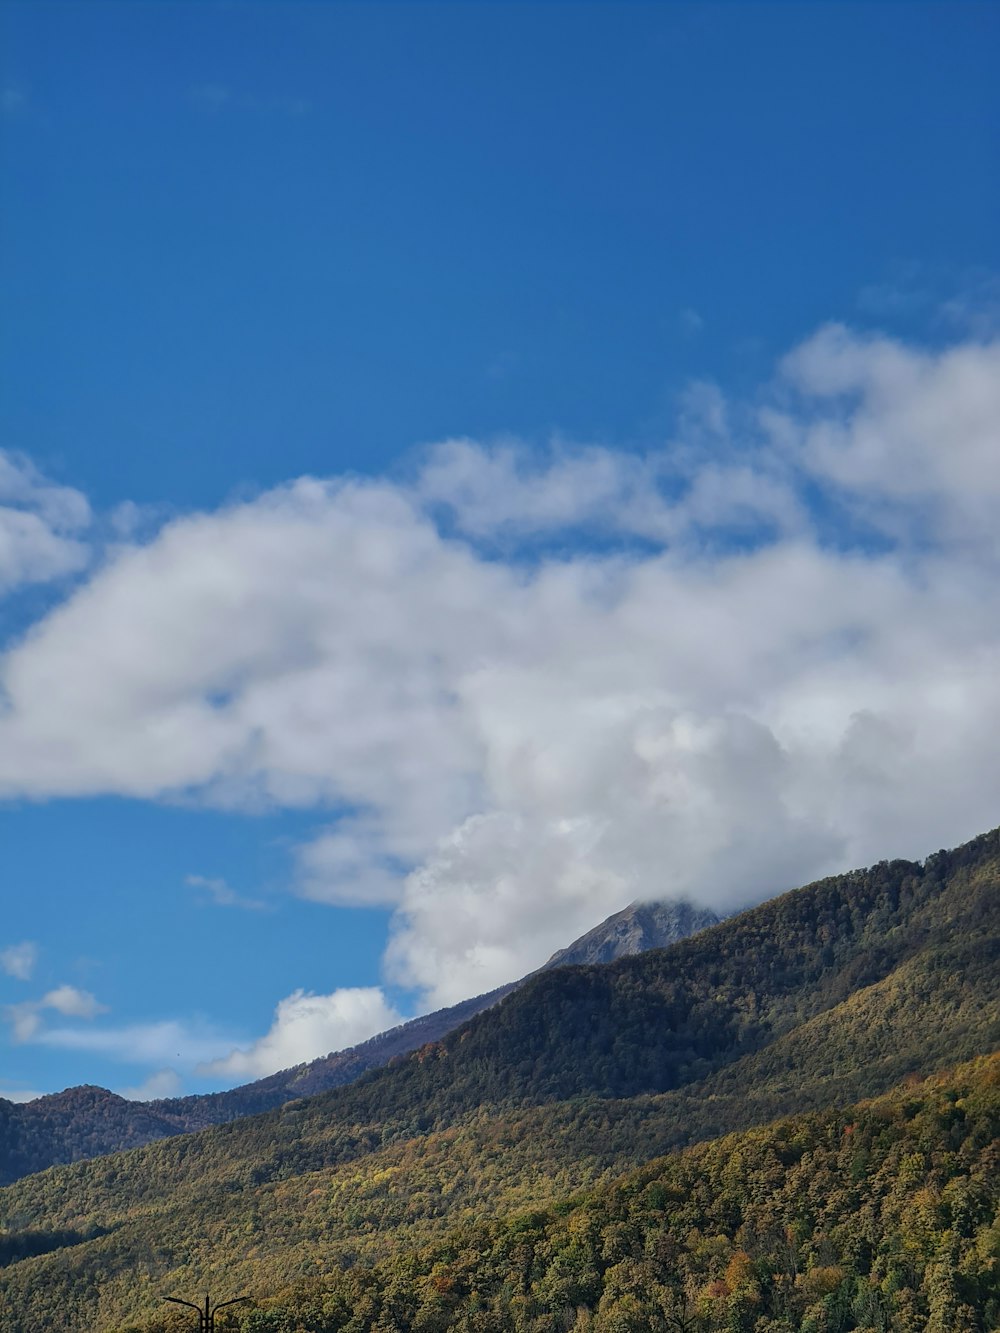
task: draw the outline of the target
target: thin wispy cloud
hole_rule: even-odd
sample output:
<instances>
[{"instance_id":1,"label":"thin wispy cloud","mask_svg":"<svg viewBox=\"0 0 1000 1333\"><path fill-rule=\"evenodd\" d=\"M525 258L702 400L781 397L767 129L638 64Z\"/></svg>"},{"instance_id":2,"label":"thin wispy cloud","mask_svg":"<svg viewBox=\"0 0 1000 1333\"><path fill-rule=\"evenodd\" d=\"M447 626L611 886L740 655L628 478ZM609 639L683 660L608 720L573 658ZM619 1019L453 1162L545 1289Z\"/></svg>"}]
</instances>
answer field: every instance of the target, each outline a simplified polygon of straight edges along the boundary
<instances>
[{"instance_id":1,"label":"thin wispy cloud","mask_svg":"<svg viewBox=\"0 0 1000 1333\"><path fill-rule=\"evenodd\" d=\"M7 1006L3 1011L3 1016L10 1026L11 1035L16 1042L46 1041L48 1034L44 1026L47 1013L53 1012L65 1017L88 1021L110 1011L89 992L64 983L48 992L39 999Z\"/></svg>"},{"instance_id":2,"label":"thin wispy cloud","mask_svg":"<svg viewBox=\"0 0 1000 1333\"><path fill-rule=\"evenodd\" d=\"M0 596L27 584L50 582L82 570L92 556L86 535L92 517L88 501L77 489L52 483L23 455L0 449Z\"/></svg>"},{"instance_id":3,"label":"thin wispy cloud","mask_svg":"<svg viewBox=\"0 0 1000 1333\"><path fill-rule=\"evenodd\" d=\"M25 941L0 950L0 969L8 976L21 981L27 981L31 979L38 959L39 949L34 941Z\"/></svg>"},{"instance_id":4,"label":"thin wispy cloud","mask_svg":"<svg viewBox=\"0 0 1000 1333\"><path fill-rule=\"evenodd\" d=\"M857 306L860 311L877 322L910 319L920 315L947 338L974 338L988 340L995 337L1000 329L1000 277L989 269L911 262L898 264L885 280L867 285L858 293Z\"/></svg>"},{"instance_id":5,"label":"thin wispy cloud","mask_svg":"<svg viewBox=\"0 0 1000 1333\"><path fill-rule=\"evenodd\" d=\"M294 117L306 114L310 108L308 100L298 96L248 94L235 89L227 83L209 81L190 87L186 93L187 101L193 106L212 112L230 111L235 112L246 111L261 112Z\"/></svg>"},{"instance_id":6,"label":"thin wispy cloud","mask_svg":"<svg viewBox=\"0 0 1000 1333\"><path fill-rule=\"evenodd\" d=\"M223 878L192 874L185 877L185 884L200 891L202 899L220 907L230 907L250 911L267 911L270 905L260 899L244 896L233 890Z\"/></svg>"},{"instance_id":7,"label":"thin wispy cloud","mask_svg":"<svg viewBox=\"0 0 1000 1333\"><path fill-rule=\"evenodd\" d=\"M133 1023L116 1026L72 1027L61 1026L41 1029L31 1040L58 1050L95 1053L123 1064L151 1066L155 1070L178 1068L189 1070L197 1064L214 1058L218 1052L232 1046L234 1037L209 1026L186 1023L179 1020L164 1020L150 1023Z\"/></svg>"},{"instance_id":8,"label":"thin wispy cloud","mask_svg":"<svg viewBox=\"0 0 1000 1333\"><path fill-rule=\"evenodd\" d=\"M177 1097L183 1090L183 1080L176 1070L168 1067L155 1071L140 1084L127 1086L117 1089L118 1094L128 1100L142 1102Z\"/></svg>"},{"instance_id":9,"label":"thin wispy cloud","mask_svg":"<svg viewBox=\"0 0 1000 1333\"><path fill-rule=\"evenodd\" d=\"M23 114L29 109L29 99L27 91L24 86L13 81L7 81L0 88L0 111L6 117L15 117Z\"/></svg>"},{"instance_id":10,"label":"thin wispy cloud","mask_svg":"<svg viewBox=\"0 0 1000 1333\"><path fill-rule=\"evenodd\" d=\"M704 330L706 322L703 316L692 307L686 307L679 311L678 322L681 332L690 339L696 337Z\"/></svg>"},{"instance_id":11,"label":"thin wispy cloud","mask_svg":"<svg viewBox=\"0 0 1000 1333\"><path fill-rule=\"evenodd\" d=\"M207 82L188 89L187 98L194 105L216 110L228 105L232 102L232 91L227 85L214 82Z\"/></svg>"},{"instance_id":12,"label":"thin wispy cloud","mask_svg":"<svg viewBox=\"0 0 1000 1333\"><path fill-rule=\"evenodd\" d=\"M36 1100L45 1095L42 1091L28 1088L22 1085L10 1084L0 1081L0 1099L15 1103L25 1103Z\"/></svg>"}]
</instances>

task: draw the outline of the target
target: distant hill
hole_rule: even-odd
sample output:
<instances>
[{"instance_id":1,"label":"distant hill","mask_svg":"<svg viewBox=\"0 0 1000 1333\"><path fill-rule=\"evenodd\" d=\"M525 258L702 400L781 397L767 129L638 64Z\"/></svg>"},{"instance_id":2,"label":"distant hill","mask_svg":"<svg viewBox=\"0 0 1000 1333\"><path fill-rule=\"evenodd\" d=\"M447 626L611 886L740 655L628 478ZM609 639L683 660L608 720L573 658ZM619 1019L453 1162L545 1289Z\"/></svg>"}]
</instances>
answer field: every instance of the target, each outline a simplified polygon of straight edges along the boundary
<instances>
[{"instance_id":1,"label":"distant hill","mask_svg":"<svg viewBox=\"0 0 1000 1333\"><path fill-rule=\"evenodd\" d=\"M0 1099L0 1186L38 1170L140 1145L170 1135L189 1132L276 1108L286 1102L350 1083L362 1074L443 1037L476 1014L494 1006L528 978L435 1012L419 1017L353 1047L333 1053L227 1091L140 1103L128 1101L100 1087L77 1087L21 1105ZM717 921L714 913L682 903L635 904L616 914L550 959L540 971L572 963L604 961L667 945Z\"/></svg>"},{"instance_id":2,"label":"distant hill","mask_svg":"<svg viewBox=\"0 0 1000 1333\"><path fill-rule=\"evenodd\" d=\"M179 1130L174 1123L148 1105L129 1101L103 1088L87 1085L76 1087L23 1104L14 1104L0 1097L0 1185L58 1162L66 1162L141 1145Z\"/></svg>"},{"instance_id":3,"label":"distant hill","mask_svg":"<svg viewBox=\"0 0 1000 1333\"><path fill-rule=\"evenodd\" d=\"M0 1276L0 1298L17 1328L78 1331L116 1328L139 1318L150 1332L173 1327L152 1317L161 1293L175 1289L274 1292L291 1285L321 1301L308 1316L247 1316L246 1329L531 1331L591 1327L548 1310L549 1298L582 1308L651 1288L633 1276L647 1241L626 1214L573 1223L584 1274L598 1236L596 1275L584 1289L570 1286L571 1253L541 1286L549 1261L535 1267L532 1235L550 1235L545 1208L666 1152L793 1114L806 1117L774 1138L721 1147L709 1174L647 1194L650 1178L628 1187L677 1220L647 1256L704 1282L706 1304L685 1327L775 1333L891 1327L887 1321L858 1323L868 1292L849 1283L876 1270L883 1296L912 1289L912 1307L891 1328L986 1333L983 1312L928 1321L931 1300L944 1300L927 1266L926 1245L955 1308L986 1299L970 1266L981 1252L989 1272L991 1204L970 1164L999 1167L988 1117L969 1135L971 1106L957 1089L922 1112L917 1088L927 1075L1000 1048L1000 830L923 862L890 861L797 890L668 947L600 966L557 967L541 974L443 1038L347 1085L248 1119L28 1177L0 1192L0 1218L10 1263ZM750 1301L747 1261L763 1282L775 1245L785 1245L794 1317L724 1305L740 1291ZM478 1252L474 1290L512 1302L509 1321L490 1322L489 1305L462 1306L468 1287L451 1266ZM842 1109L903 1083L898 1112ZM888 1231L864 1201L887 1199L899 1185L906 1199ZM642 1308L631 1321L595 1315L594 1331L659 1329ZM828 1176L819 1168L864 1124ZM398 1319L378 1304L395 1291L401 1300ZM829 1297L849 1303L843 1318L829 1305L805 1315ZM495 1226L517 1215L492 1250ZM902 1243L896 1260L878 1247ZM796 1276L819 1270L799 1291Z\"/></svg>"}]
</instances>

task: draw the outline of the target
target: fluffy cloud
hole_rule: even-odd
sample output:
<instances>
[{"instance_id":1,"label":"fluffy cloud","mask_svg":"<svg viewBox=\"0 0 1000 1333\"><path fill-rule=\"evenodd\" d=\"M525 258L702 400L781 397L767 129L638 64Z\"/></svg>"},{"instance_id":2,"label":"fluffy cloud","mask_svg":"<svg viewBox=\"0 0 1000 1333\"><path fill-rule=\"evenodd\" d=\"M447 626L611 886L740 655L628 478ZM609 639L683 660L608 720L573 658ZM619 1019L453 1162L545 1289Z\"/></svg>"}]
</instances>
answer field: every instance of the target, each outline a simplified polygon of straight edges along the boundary
<instances>
[{"instance_id":1,"label":"fluffy cloud","mask_svg":"<svg viewBox=\"0 0 1000 1333\"><path fill-rule=\"evenodd\" d=\"M164 1068L152 1073L141 1085L125 1087L118 1090L119 1095L129 1100L142 1102L177 1097L182 1091L182 1079L174 1068Z\"/></svg>"},{"instance_id":2,"label":"fluffy cloud","mask_svg":"<svg viewBox=\"0 0 1000 1333\"><path fill-rule=\"evenodd\" d=\"M248 1046L235 1048L227 1056L205 1063L199 1072L228 1078L257 1078L357 1044L400 1023L403 1019L387 1002L379 987L364 988L341 988L328 995L317 995L298 990L278 1003L271 1028L264 1036Z\"/></svg>"},{"instance_id":3,"label":"fluffy cloud","mask_svg":"<svg viewBox=\"0 0 1000 1333\"><path fill-rule=\"evenodd\" d=\"M414 490L420 502L468 538L503 543L508 552L515 540L557 538L562 546L573 535L638 538L655 545L704 546L708 538L766 531L770 534L800 532L806 528L806 516L781 459L758 451L752 464L727 448L726 403L714 385L694 385L686 396L683 416L686 438L667 451L641 456L594 447L576 448L558 444L543 456L510 442L487 449L469 440L450 441L431 448Z\"/></svg>"},{"instance_id":4,"label":"fluffy cloud","mask_svg":"<svg viewBox=\"0 0 1000 1333\"><path fill-rule=\"evenodd\" d=\"M38 947L34 942L26 941L18 944L9 946L0 951L0 969L12 978L24 981L30 980L36 964L38 955Z\"/></svg>"},{"instance_id":5,"label":"fluffy cloud","mask_svg":"<svg viewBox=\"0 0 1000 1333\"><path fill-rule=\"evenodd\" d=\"M39 1002L42 1008L49 1008L65 1016L90 1020L108 1009L100 1004L91 993L69 985L64 984L49 992Z\"/></svg>"},{"instance_id":6,"label":"fluffy cloud","mask_svg":"<svg viewBox=\"0 0 1000 1333\"><path fill-rule=\"evenodd\" d=\"M301 480L244 503L171 521L151 540L126 545L0 663L0 794L37 797L112 792L153 799L175 795L232 806L297 805L329 812L328 828L298 855L299 891L335 903L395 904L387 975L420 990L427 1005L446 1003L518 976L630 898L683 894L725 908L885 854L918 855L996 824L1000 768L1000 547L1000 346L972 341L934 351L827 328L790 354L753 402L732 402L706 384L690 392L675 442L646 456L562 445L542 454L457 440L432 449L410 482ZM357 1040L396 1017L372 992L356 1025L357 992L285 999L268 1036L210 1068L248 1077Z\"/></svg>"},{"instance_id":7,"label":"fluffy cloud","mask_svg":"<svg viewBox=\"0 0 1000 1333\"><path fill-rule=\"evenodd\" d=\"M44 1015L46 1011L52 1011L66 1017L90 1020L107 1011L107 1007L99 1003L91 993L69 985L64 984L48 992L38 1000L25 1002L6 1007L5 1016L10 1024L14 1040L20 1042L32 1041L47 1042L49 1035L43 1028Z\"/></svg>"},{"instance_id":8,"label":"fluffy cloud","mask_svg":"<svg viewBox=\"0 0 1000 1333\"><path fill-rule=\"evenodd\" d=\"M23 457L0 449L0 594L23 584L47 581L80 570L88 560L89 550L79 536L90 522L89 504L81 493L71 488L52 485Z\"/></svg>"},{"instance_id":9,"label":"fluffy cloud","mask_svg":"<svg viewBox=\"0 0 1000 1333\"><path fill-rule=\"evenodd\" d=\"M797 415L773 415L785 440L794 439L804 465L819 479L844 489L872 520L897 537L905 521L909 537L932 536L956 545L973 541L985 544L994 557L1000 554L1000 526L996 518L1000 498L1000 343L971 343L934 354L905 347L884 337L859 338L843 326L830 326L786 357L783 366L786 383L800 395ZM836 402L846 403L846 410L836 411ZM801 412L803 398L812 410Z\"/></svg>"},{"instance_id":10,"label":"fluffy cloud","mask_svg":"<svg viewBox=\"0 0 1000 1333\"><path fill-rule=\"evenodd\" d=\"M669 513L658 495L659 460L612 453L602 448L556 449L549 459L539 459L515 443L497 445L487 451L471 440L451 440L429 450L416 487L421 500L430 507L443 509L463 533L481 537L504 532L514 535L560 530L599 527L660 532Z\"/></svg>"},{"instance_id":11,"label":"fluffy cloud","mask_svg":"<svg viewBox=\"0 0 1000 1333\"><path fill-rule=\"evenodd\" d=\"M384 825L371 818L344 817L337 824L297 849L299 890L305 897L339 906L390 906L399 903L407 866L400 860L384 851L385 841Z\"/></svg>"}]
</instances>

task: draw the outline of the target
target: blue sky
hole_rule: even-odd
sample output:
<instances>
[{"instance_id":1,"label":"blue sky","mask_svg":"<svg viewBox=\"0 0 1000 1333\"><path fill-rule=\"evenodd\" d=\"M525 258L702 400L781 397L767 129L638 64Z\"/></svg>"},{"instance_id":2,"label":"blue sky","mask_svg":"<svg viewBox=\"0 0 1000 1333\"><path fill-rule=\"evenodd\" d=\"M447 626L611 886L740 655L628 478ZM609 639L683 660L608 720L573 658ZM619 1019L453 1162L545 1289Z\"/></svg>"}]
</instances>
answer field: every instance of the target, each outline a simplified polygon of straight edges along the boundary
<instances>
[{"instance_id":1,"label":"blue sky","mask_svg":"<svg viewBox=\"0 0 1000 1333\"><path fill-rule=\"evenodd\" d=\"M2 9L2 394L0 398L0 824L6 856L0 939L0 1096L95 1082L118 1089L197 1090L248 1079L518 975L634 896L676 892L728 907L864 859L921 854L998 822L988 720L1000 717L996 582L998 225L996 56L1000 9L994 4L6 4Z\"/></svg>"}]
</instances>

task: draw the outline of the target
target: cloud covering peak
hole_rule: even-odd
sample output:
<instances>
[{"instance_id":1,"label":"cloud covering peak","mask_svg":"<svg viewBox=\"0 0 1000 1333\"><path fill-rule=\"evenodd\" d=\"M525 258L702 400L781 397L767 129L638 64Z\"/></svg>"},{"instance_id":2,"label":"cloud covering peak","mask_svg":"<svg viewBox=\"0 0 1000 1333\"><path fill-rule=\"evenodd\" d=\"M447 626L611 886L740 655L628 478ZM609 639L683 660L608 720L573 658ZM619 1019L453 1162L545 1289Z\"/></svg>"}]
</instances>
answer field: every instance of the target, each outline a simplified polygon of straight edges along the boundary
<instances>
[{"instance_id":1,"label":"cloud covering peak","mask_svg":"<svg viewBox=\"0 0 1000 1333\"><path fill-rule=\"evenodd\" d=\"M432 448L409 480L301 479L251 500L168 522L148 543L119 546L81 587L5 654L0 669L0 792L7 796L174 795L235 807L271 803L324 810L329 827L298 853L298 890L334 904L391 903L396 911L386 970L435 1007L518 977L627 901L682 894L723 909L892 852L919 854L996 824L1000 769L1000 570L1000 346L975 341L929 350L832 326L794 350L753 400L732 403L708 385L691 394L676 440L646 455L560 445L543 452L459 439ZM330 998L292 995L274 1030L331 1019ZM238 1073L264 1070L256 1054L246 1054Z\"/></svg>"}]
</instances>

